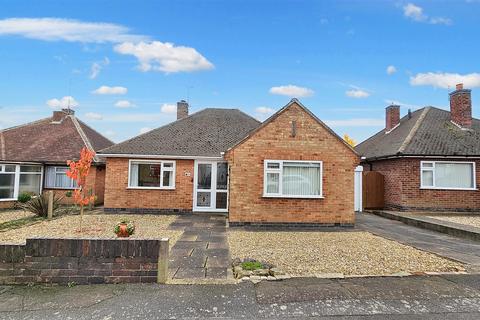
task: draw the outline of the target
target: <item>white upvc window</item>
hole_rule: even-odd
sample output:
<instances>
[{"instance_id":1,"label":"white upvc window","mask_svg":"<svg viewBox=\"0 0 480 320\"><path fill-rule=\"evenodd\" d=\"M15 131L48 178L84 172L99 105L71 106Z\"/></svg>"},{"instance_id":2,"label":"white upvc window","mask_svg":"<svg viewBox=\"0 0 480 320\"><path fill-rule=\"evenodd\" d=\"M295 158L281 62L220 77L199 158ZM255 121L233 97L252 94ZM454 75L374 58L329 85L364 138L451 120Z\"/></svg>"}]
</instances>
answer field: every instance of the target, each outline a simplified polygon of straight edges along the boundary
<instances>
[{"instance_id":1,"label":"white upvc window","mask_svg":"<svg viewBox=\"0 0 480 320\"><path fill-rule=\"evenodd\" d=\"M43 171L42 166L26 164L0 164L0 201L9 201L16 200L21 193L26 192L33 194L41 194L41 184Z\"/></svg>"},{"instance_id":2,"label":"white upvc window","mask_svg":"<svg viewBox=\"0 0 480 320\"><path fill-rule=\"evenodd\" d=\"M128 187L138 189L175 189L175 171L176 165L175 161L151 160L130 160L129 163Z\"/></svg>"},{"instance_id":3,"label":"white upvc window","mask_svg":"<svg viewBox=\"0 0 480 320\"><path fill-rule=\"evenodd\" d=\"M53 189L75 189L78 187L76 181L67 176L67 173L70 167L62 166L46 166L46 172L45 187Z\"/></svg>"},{"instance_id":4,"label":"white upvc window","mask_svg":"<svg viewBox=\"0 0 480 320\"><path fill-rule=\"evenodd\" d=\"M323 198L322 181L322 167L323 163L320 161L307 161L285 160L264 160L264 188L263 197L306 198Z\"/></svg>"},{"instance_id":5,"label":"white upvc window","mask_svg":"<svg viewBox=\"0 0 480 320\"><path fill-rule=\"evenodd\" d=\"M421 161L420 171L421 179L420 189L440 189L463 190L476 190L475 163L471 162L445 161Z\"/></svg>"}]
</instances>

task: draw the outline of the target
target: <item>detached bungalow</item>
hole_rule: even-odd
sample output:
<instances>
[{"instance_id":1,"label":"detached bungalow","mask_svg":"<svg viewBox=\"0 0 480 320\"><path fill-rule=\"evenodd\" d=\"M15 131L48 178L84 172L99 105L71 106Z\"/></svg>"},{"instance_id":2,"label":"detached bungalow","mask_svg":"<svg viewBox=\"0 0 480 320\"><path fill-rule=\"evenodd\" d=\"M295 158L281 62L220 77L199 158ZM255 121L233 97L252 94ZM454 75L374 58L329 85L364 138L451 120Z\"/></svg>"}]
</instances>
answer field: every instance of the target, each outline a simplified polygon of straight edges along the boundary
<instances>
[{"instance_id":1,"label":"detached bungalow","mask_svg":"<svg viewBox=\"0 0 480 320\"><path fill-rule=\"evenodd\" d=\"M303 224L354 225L353 195L354 169L359 162L359 158L352 148L347 144L297 100L294 99L263 123L235 109L205 109L188 116L188 104L184 101L177 103L177 121L101 151L101 155L107 159L105 210L112 212L156 213L227 212L231 225L256 224Z\"/></svg>"},{"instance_id":2,"label":"detached bungalow","mask_svg":"<svg viewBox=\"0 0 480 320\"><path fill-rule=\"evenodd\" d=\"M66 176L67 166L65 161L78 159L80 151L83 147L96 151L113 145L113 143L75 117L73 110L65 109L59 111L54 111L51 117L15 127L5 129L0 131L0 208L7 208L12 207L21 192L29 192L37 194L47 190L53 190L60 195L64 195L66 191L76 188L75 182ZM103 202L105 171L105 164L99 157L95 157L94 166L90 171L87 182L87 186L97 198L96 203L99 204ZM63 202L67 203L69 199L65 198Z\"/></svg>"},{"instance_id":3,"label":"detached bungalow","mask_svg":"<svg viewBox=\"0 0 480 320\"><path fill-rule=\"evenodd\" d=\"M450 112L433 107L425 107L409 113L400 120L400 106L393 105L386 107L386 128L382 130L357 146L356 150L362 156L362 163L365 171L375 171L384 175L384 194L385 208L401 210L476 211L480 210L480 193L476 187L480 176L480 120L472 118L472 109L471 90L466 89L460 84L450 94Z\"/></svg>"}]
</instances>

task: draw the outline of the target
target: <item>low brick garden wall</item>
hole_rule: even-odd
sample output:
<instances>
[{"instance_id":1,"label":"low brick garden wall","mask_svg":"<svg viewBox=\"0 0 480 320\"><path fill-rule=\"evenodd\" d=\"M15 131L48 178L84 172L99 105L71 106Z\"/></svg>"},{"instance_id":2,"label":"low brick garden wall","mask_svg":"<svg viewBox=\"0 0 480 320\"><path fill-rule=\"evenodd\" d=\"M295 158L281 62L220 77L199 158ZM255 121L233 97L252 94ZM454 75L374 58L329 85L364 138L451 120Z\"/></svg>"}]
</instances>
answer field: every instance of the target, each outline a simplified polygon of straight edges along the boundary
<instances>
[{"instance_id":1,"label":"low brick garden wall","mask_svg":"<svg viewBox=\"0 0 480 320\"><path fill-rule=\"evenodd\" d=\"M63 284L73 283L78 284L121 283L144 283L157 281L157 268L160 246L168 251L168 240L130 239L57 239L35 238L27 240L25 245L0 245L0 284L52 283ZM164 261L168 259L168 253L165 257Z\"/></svg>"}]
</instances>

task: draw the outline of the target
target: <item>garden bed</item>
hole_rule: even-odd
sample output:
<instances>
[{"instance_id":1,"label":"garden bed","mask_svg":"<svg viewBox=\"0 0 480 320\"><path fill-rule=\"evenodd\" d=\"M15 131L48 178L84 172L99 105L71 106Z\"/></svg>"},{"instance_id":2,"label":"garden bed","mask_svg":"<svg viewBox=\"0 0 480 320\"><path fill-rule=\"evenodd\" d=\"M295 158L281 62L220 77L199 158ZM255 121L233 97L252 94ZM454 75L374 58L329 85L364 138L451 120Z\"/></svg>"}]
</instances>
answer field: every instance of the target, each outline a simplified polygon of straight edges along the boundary
<instances>
[{"instance_id":1,"label":"garden bed","mask_svg":"<svg viewBox=\"0 0 480 320\"><path fill-rule=\"evenodd\" d=\"M403 272L441 272L464 271L462 263L455 262L424 251L373 235L367 232L280 232L228 231L228 240L232 258L238 258L242 259L251 258L273 264L291 276L309 276L323 274L342 273L346 275L388 275Z\"/></svg>"},{"instance_id":2,"label":"garden bed","mask_svg":"<svg viewBox=\"0 0 480 320\"><path fill-rule=\"evenodd\" d=\"M106 238L108 239L117 238L113 231L115 225L120 221L124 219L130 220L134 222L136 228L135 233L130 237L141 239L157 239L166 237L170 238L170 248L178 239L182 233L181 231L171 230L167 230L168 226L176 219L176 216L140 215L85 214L83 217L83 232L79 231L80 215L65 215L52 220L47 220L31 225L8 231L0 232L0 244L20 244L25 243L26 239L34 237L57 238Z\"/></svg>"}]
</instances>

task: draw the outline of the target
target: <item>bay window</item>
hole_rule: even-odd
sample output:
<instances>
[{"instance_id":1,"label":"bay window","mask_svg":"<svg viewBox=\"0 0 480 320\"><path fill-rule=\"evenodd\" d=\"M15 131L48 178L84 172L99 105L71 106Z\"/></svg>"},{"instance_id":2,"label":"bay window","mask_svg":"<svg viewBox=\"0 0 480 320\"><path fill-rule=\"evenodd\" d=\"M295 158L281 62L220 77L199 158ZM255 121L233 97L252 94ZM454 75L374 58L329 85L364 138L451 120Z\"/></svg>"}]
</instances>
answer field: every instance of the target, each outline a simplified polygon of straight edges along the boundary
<instances>
[{"instance_id":1,"label":"bay window","mask_svg":"<svg viewBox=\"0 0 480 320\"><path fill-rule=\"evenodd\" d=\"M151 161L143 160L135 161L131 160L129 163L129 188L150 189L175 189L175 161Z\"/></svg>"},{"instance_id":2,"label":"bay window","mask_svg":"<svg viewBox=\"0 0 480 320\"><path fill-rule=\"evenodd\" d=\"M283 197L306 198L322 198L322 161L303 161L269 160L265 160L264 165L264 197Z\"/></svg>"},{"instance_id":3,"label":"bay window","mask_svg":"<svg viewBox=\"0 0 480 320\"><path fill-rule=\"evenodd\" d=\"M16 200L19 194L26 192L33 194L40 194L41 190L42 171L42 167L37 165L4 164L0 164L0 200L7 201Z\"/></svg>"},{"instance_id":4,"label":"bay window","mask_svg":"<svg viewBox=\"0 0 480 320\"><path fill-rule=\"evenodd\" d=\"M472 190L476 188L475 173L475 162L459 162L437 161L421 161L421 188L426 189L461 189Z\"/></svg>"},{"instance_id":5,"label":"bay window","mask_svg":"<svg viewBox=\"0 0 480 320\"><path fill-rule=\"evenodd\" d=\"M76 181L67 176L66 172L70 169L65 166L50 166L46 168L46 172L45 187L55 189L74 189L78 187Z\"/></svg>"}]
</instances>

